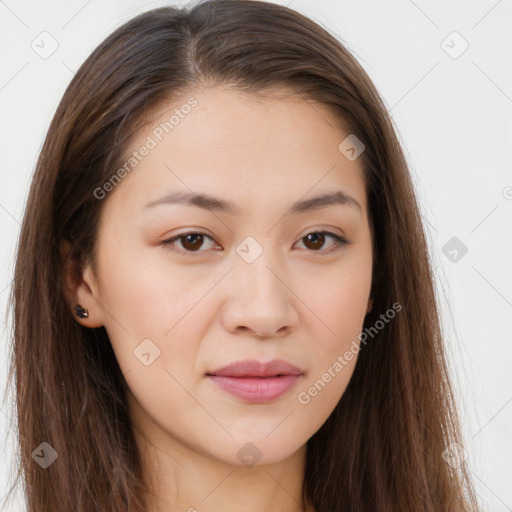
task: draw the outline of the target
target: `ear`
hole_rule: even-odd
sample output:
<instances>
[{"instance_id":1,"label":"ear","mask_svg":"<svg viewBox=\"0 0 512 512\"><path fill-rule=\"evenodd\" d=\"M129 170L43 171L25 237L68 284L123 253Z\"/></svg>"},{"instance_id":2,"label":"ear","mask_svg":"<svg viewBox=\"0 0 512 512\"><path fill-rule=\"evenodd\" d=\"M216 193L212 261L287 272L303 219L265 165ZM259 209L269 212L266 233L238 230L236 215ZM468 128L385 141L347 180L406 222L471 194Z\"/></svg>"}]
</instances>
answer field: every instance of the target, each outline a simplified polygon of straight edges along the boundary
<instances>
[{"instance_id":1,"label":"ear","mask_svg":"<svg viewBox=\"0 0 512 512\"><path fill-rule=\"evenodd\" d=\"M81 261L80 255L73 252L70 243L66 240L62 240L60 246L60 253L63 264L62 288L72 315L77 322L86 327L92 328L104 326L103 308L101 308L95 280L90 266L83 267ZM88 318L80 318L75 314L74 307L79 304L88 310Z\"/></svg>"},{"instance_id":2,"label":"ear","mask_svg":"<svg viewBox=\"0 0 512 512\"><path fill-rule=\"evenodd\" d=\"M372 310L373 304L373 299L370 298L368 301L368 304L366 312L367 314Z\"/></svg>"}]
</instances>

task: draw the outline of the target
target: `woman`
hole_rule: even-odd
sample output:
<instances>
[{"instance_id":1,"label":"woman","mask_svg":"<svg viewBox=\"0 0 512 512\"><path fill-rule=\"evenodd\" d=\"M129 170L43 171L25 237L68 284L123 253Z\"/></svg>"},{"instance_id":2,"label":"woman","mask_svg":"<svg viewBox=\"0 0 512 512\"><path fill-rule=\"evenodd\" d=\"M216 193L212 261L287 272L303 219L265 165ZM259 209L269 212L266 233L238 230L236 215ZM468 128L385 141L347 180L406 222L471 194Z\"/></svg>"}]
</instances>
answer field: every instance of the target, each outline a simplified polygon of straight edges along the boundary
<instances>
[{"instance_id":1,"label":"woman","mask_svg":"<svg viewBox=\"0 0 512 512\"><path fill-rule=\"evenodd\" d=\"M26 486L27 511L174 511L180 510L445 512L479 510L464 461L459 425L445 360L427 246L409 171L386 108L366 73L341 43L314 22L283 6L244 0L221 0L202 2L189 9L160 8L139 15L115 31L86 59L67 89L50 126L34 175L20 236L11 300L14 312L12 377L15 373L21 468Z\"/></svg>"}]
</instances>

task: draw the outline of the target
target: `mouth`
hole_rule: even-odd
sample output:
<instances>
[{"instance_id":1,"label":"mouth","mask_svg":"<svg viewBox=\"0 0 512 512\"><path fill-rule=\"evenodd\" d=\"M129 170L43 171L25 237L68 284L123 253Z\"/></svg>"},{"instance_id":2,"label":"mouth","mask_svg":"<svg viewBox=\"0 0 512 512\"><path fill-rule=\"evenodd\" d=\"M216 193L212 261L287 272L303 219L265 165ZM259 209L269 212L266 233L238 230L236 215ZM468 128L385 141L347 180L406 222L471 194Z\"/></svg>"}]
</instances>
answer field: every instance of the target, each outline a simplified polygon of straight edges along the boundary
<instances>
[{"instance_id":1,"label":"mouth","mask_svg":"<svg viewBox=\"0 0 512 512\"><path fill-rule=\"evenodd\" d=\"M254 360L246 360L233 363L206 374L207 377L224 391L247 402L256 403L265 403L270 402L286 394L303 376L302 370L284 360L273 360L267 363Z\"/></svg>"}]
</instances>

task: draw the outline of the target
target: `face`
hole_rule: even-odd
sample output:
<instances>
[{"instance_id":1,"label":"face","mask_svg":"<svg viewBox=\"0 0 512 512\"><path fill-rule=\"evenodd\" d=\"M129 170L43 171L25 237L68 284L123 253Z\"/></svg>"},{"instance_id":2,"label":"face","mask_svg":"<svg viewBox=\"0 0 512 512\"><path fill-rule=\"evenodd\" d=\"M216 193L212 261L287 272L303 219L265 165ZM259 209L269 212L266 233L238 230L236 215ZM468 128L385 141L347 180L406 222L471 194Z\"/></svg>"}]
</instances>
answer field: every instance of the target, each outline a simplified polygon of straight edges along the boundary
<instances>
[{"instance_id":1,"label":"face","mask_svg":"<svg viewBox=\"0 0 512 512\"><path fill-rule=\"evenodd\" d=\"M349 159L337 148L349 134L342 131L328 108L295 95L259 97L217 86L196 94L185 95L162 105L129 148L121 181L104 187L97 197L105 202L100 225L95 272L87 266L76 299L89 310L89 318L76 320L89 327L104 325L129 388L129 408L134 422L154 441L194 451L229 464L242 465L252 459L261 464L282 460L299 450L324 423L345 391L357 360L358 336L368 309L372 266L372 243L361 159ZM326 194L330 201L310 201Z\"/></svg>"}]
</instances>

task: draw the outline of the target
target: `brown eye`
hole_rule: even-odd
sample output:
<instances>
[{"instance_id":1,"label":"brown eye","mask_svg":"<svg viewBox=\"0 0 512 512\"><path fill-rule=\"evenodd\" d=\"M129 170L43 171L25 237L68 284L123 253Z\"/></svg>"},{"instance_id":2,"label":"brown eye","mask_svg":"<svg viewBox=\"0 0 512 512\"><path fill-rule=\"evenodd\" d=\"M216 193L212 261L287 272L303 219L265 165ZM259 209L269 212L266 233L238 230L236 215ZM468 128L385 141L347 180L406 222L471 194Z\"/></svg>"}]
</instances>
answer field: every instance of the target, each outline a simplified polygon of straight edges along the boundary
<instances>
[{"instance_id":1,"label":"brown eye","mask_svg":"<svg viewBox=\"0 0 512 512\"><path fill-rule=\"evenodd\" d=\"M306 249L315 252L329 253L336 250L349 243L347 240L333 233L324 231L312 232L300 239L305 243ZM214 240L210 236L205 233L199 232L190 232L182 234L161 242L162 245L177 249L184 254L204 252L202 249L205 239L209 239L215 246ZM321 249L329 237L335 242L323 250ZM181 248L175 246L178 240L181 244Z\"/></svg>"},{"instance_id":2,"label":"brown eye","mask_svg":"<svg viewBox=\"0 0 512 512\"><path fill-rule=\"evenodd\" d=\"M325 242L325 238L324 234L320 233L311 233L313 234L309 234L303 239L307 241L308 242L304 244L310 249L316 250L321 248Z\"/></svg>"},{"instance_id":3,"label":"brown eye","mask_svg":"<svg viewBox=\"0 0 512 512\"><path fill-rule=\"evenodd\" d=\"M187 250L194 251L201 247L203 240L203 234L189 234L181 237L182 242L182 246Z\"/></svg>"},{"instance_id":4,"label":"brown eye","mask_svg":"<svg viewBox=\"0 0 512 512\"><path fill-rule=\"evenodd\" d=\"M213 244L213 239L205 233L199 232L190 232L188 233L184 233L162 242L160 243L164 246L175 246L176 242L180 240L181 246L175 247L180 251L186 254L196 252L205 252L200 250L204 243L205 239L209 239Z\"/></svg>"},{"instance_id":5,"label":"brown eye","mask_svg":"<svg viewBox=\"0 0 512 512\"><path fill-rule=\"evenodd\" d=\"M329 232L311 232L300 240L305 241L304 244L307 248L315 252L320 252L325 242L326 238L330 238L336 240L333 244L324 251L329 252L334 250L341 246L345 245L348 243L346 240L339 236Z\"/></svg>"}]
</instances>

